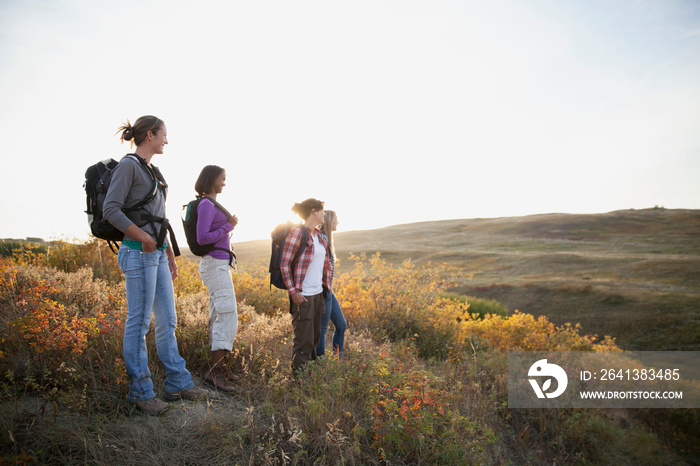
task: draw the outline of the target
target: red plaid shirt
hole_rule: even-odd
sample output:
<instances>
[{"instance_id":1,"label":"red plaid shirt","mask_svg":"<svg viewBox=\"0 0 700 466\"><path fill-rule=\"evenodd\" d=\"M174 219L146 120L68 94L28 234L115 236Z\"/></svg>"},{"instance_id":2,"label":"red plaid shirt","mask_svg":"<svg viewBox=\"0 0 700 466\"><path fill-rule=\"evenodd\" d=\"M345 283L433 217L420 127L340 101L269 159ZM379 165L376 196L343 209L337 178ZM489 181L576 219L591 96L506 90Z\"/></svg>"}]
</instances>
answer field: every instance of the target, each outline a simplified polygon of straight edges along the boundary
<instances>
[{"instance_id":1,"label":"red plaid shirt","mask_svg":"<svg viewBox=\"0 0 700 466\"><path fill-rule=\"evenodd\" d=\"M283 279L290 295L297 293L302 291L302 284L307 271L314 255L314 243L312 235L317 234L320 242L326 250L323 271L323 286L330 291L331 288L331 266L325 238L318 231L314 232L307 228L307 246L298 259L293 274L291 270L291 263L295 254L301 247L302 232L301 228L307 227L293 227L286 238L282 254L280 267Z\"/></svg>"}]
</instances>

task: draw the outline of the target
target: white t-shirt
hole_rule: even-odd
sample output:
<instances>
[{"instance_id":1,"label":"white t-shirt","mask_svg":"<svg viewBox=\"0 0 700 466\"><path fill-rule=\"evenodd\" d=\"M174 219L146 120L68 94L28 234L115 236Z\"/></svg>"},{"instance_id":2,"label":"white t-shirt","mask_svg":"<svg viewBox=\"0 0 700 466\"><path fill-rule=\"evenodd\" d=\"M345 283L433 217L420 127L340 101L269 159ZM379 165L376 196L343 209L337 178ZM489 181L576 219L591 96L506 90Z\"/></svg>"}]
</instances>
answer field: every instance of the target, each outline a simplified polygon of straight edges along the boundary
<instances>
[{"instance_id":1,"label":"white t-shirt","mask_svg":"<svg viewBox=\"0 0 700 466\"><path fill-rule=\"evenodd\" d=\"M319 233L312 234L314 251L313 256L302 283L302 295L307 296L313 296L322 293L323 289L323 270L325 261L326 251L319 239Z\"/></svg>"}]
</instances>

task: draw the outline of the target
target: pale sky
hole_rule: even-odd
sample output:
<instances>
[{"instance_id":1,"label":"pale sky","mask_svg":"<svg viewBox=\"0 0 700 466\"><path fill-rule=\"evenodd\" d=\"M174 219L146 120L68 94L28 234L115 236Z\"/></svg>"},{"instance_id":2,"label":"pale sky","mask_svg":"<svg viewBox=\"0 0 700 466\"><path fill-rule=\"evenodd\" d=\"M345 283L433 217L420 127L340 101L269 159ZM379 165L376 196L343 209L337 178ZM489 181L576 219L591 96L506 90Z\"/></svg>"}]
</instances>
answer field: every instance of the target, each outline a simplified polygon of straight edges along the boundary
<instances>
[{"instance_id":1,"label":"pale sky","mask_svg":"<svg viewBox=\"0 0 700 466\"><path fill-rule=\"evenodd\" d=\"M292 217L291 205L314 196L339 213L341 232L426 220L512 216L554 212L596 213L637 207L700 208L700 2L693 0L423 0L281 1L73 0L0 0L0 237L88 238L83 182L85 168L101 159L121 157L130 150L114 135L122 121L151 113L167 124L169 144L154 160L169 182L168 214L184 244L179 218L181 206L194 197L193 183L204 164L219 164L227 170L228 185L218 199L240 218L233 241L268 238L273 226Z\"/></svg>"}]
</instances>

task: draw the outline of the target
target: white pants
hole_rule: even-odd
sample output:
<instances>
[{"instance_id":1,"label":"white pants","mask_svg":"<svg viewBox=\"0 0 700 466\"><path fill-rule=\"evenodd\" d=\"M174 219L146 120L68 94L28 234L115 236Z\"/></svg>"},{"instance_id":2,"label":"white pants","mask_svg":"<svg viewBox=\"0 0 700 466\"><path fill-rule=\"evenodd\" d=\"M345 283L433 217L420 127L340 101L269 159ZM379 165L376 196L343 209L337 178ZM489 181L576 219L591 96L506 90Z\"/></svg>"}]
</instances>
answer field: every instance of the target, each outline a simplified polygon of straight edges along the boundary
<instances>
[{"instance_id":1,"label":"white pants","mask_svg":"<svg viewBox=\"0 0 700 466\"><path fill-rule=\"evenodd\" d=\"M235 294L228 260L216 259L209 256L205 256L200 260L199 273L208 291L209 297L209 334L212 351L225 349L231 352L238 327L237 311Z\"/></svg>"}]
</instances>

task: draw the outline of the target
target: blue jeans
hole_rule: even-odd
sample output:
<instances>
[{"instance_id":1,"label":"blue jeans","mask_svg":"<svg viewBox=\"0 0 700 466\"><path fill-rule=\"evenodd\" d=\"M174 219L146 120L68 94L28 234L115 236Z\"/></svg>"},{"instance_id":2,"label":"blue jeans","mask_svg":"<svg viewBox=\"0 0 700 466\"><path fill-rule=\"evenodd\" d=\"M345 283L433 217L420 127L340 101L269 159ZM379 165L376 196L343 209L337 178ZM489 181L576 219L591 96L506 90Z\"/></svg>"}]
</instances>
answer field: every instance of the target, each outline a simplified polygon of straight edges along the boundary
<instances>
[{"instance_id":1,"label":"blue jeans","mask_svg":"<svg viewBox=\"0 0 700 466\"><path fill-rule=\"evenodd\" d=\"M155 326L155 340L158 356L165 368L166 373L165 388L166 392L174 393L192 388L194 384L188 371L184 360L179 354L175 333L177 321L172 280L166 252L160 249L152 253L145 253L122 244L118 256L118 263L125 275L128 312L124 330L123 348L126 371L130 379L128 398L133 401L146 400L155 397L148 362L148 356L145 337L149 329L152 314Z\"/></svg>"},{"instance_id":2,"label":"blue jeans","mask_svg":"<svg viewBox=\"0 0 700 466\"><path fill-rule=\"evenodd\" d=\"M338 353L338 357L342 357L343 351L345 330L347 329L347 324L341 309L339 303L333 293L329 291L325 299L325 311L321 318L321 335L316 352L319 357L324 355L325 351L325 337L331 320L335 328L332 342L333 346L333 351Z\"/></svg>"}]
</instances>

